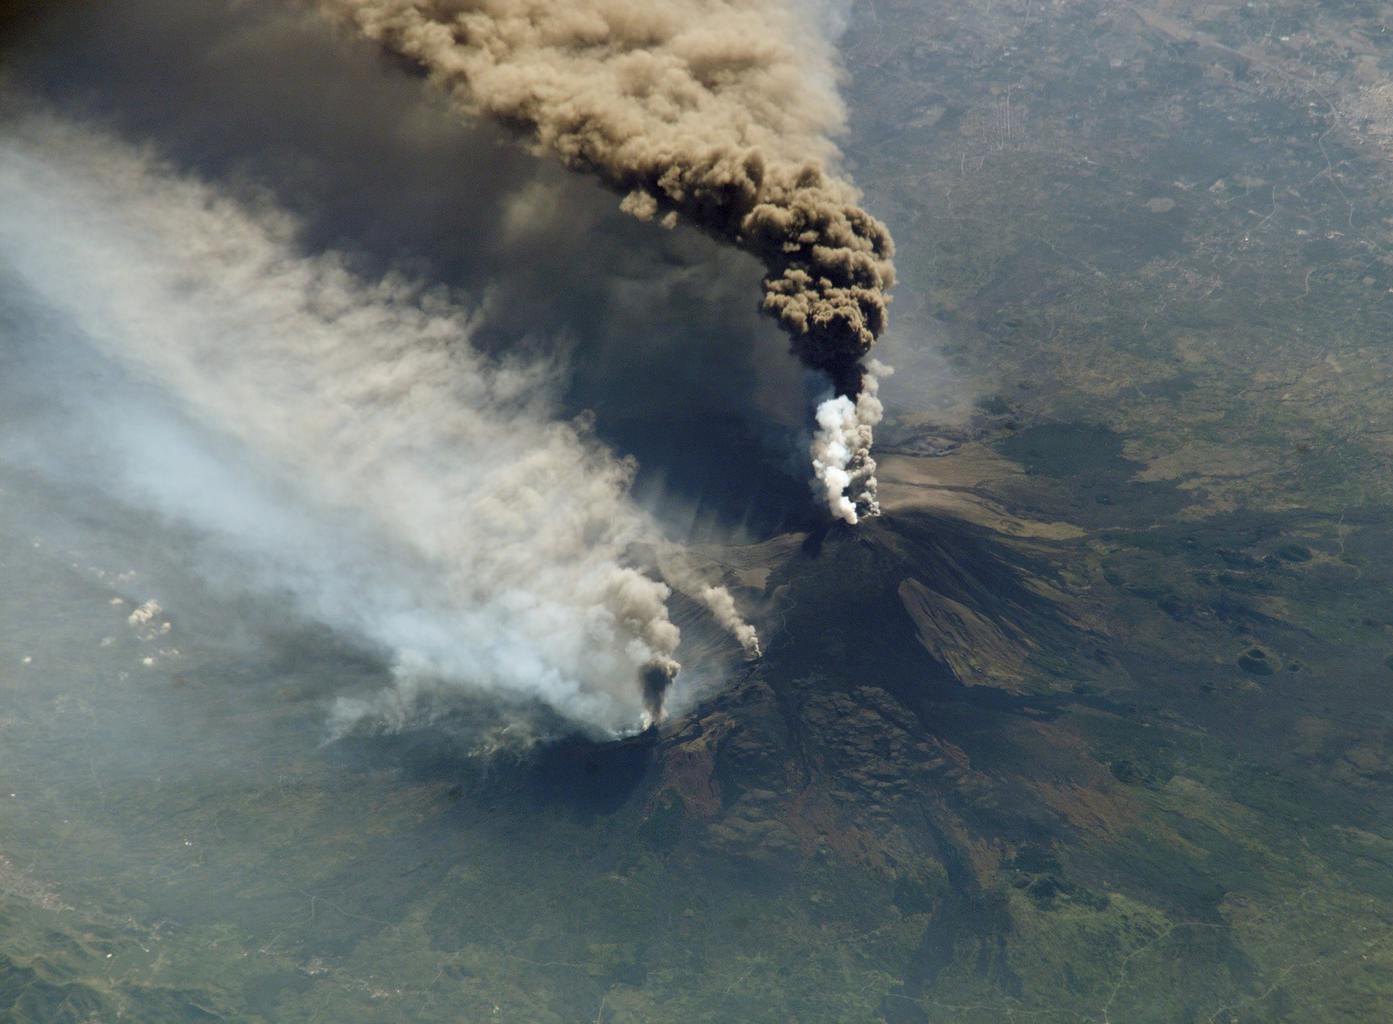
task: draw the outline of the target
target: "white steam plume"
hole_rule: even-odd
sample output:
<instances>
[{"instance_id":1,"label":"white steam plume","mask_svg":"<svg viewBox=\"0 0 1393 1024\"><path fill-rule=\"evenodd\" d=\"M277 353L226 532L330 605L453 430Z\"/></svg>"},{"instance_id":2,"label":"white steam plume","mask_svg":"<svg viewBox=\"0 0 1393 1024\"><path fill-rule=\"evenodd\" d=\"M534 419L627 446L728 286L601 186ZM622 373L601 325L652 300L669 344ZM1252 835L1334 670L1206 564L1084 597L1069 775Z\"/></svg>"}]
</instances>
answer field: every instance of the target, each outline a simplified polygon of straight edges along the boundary
<instances>
[{"instance_id":1,"label":"white steam plume","mask_svg":"<svg viewBox=\"0 0 1393 1024\"><path fill-rule=\"evenodd\" d=\"M346 728L365 718L406 725L455 691L545 703L599 733L620 734L661 716L663 693L677 672L678 629L667 616L668 587L626 563L632 545L653 540L651 525L629 500L633 463L617 459L578 425L554 421L546 399L547 366L487 362L469 345L470 318L444 296L402 280L363 281L332 255L308 257L296 247L294 223L272 209L251 210L109 139L38 116L7 120L0 135L0 260L83 345L146 382L175 412L161 419L148 403L130 403L90 429L116 463L104 485L125 502L192 524L235 559L237 583L290 595L310 616L388 648L397 665L395 688L367 701L339 702L338 723Z\"/></svg>"},{"instance_id":2,"label":"white steam plume","mask_svg":"<svg viewBox=\"0 0 1393 1024\"><path fill-rule=\"evenodd\" d=\"M871 455L874 428L883 419L883 406L878 396L880 379L892 374L894 369L871 359L865 366L861 391L854 401L843 394L820 403L816 415L818 426L811 447L816 488L821 492L834 516L854 526L862 514L877 515L880 511L877 499L876 463Z\"/></svg>"},{"instance_id":3,"label":"white steam plume","mask_svg":"<svg viewBox=\"0 0 1393 1024\"><path fill-rule=\"evenodd\" d=\"M888 291L894 282L893 243L886 227L859 206L858 190L837 170L838 151L831 139L844 128L845 112L836 91L837 65L824 34L842 30L849 8L844 0L823 0L806 5L780 0L318 0L321 7L352 22L365 36L418 63L469 115L486 116L518 131L529 143L624 195L621 208L643 220L659 217L669 227L682 220L759 258L765 268L763 309L784 328L799 359L832 378L842 415L854 418L855 451L869 451L878 402L871 395L859 410L865 384L863 360L887 326ZM876 508L874 479L867 454L818 475L834 513L851 522ZM854 488L834 489L841 472Z\"/></svg>"}]
</instances>

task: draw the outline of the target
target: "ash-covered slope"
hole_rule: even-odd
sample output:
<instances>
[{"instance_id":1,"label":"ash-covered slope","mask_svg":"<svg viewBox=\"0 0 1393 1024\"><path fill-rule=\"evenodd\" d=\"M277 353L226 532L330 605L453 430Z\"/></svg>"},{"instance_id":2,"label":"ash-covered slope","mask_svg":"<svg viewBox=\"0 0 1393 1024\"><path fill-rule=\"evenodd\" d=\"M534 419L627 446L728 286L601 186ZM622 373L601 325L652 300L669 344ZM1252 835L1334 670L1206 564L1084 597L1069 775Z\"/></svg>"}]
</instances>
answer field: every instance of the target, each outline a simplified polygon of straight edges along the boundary
<instances>
[{"instance_id":1,"label":"ash-covered slope","mask_svg":"<svg viewBox=\"0 0 1393 1024\"><path fill-rule=\"evenodd\" d=\"M1091 626L1086 604L1061 584L1044 548L962 521L911 511L885 516L854 528L838 524L814 533L784 535L753 547L726 551L727 582L759 615L768 650L709 702L641 737L618 745L569 740L532 749L511 769L497 767L477 789L480 800L506 802L522 797L590 812L659 818L693 847L766 862L830 850L863 866L889 871L919 858L955 856L944 844L970 843L969 832L1027 839L1064 829L1068 816L1039 805L1037 783L1058 773L1079 785L1101 785L1096 764L1075 763L1050 740L1052 722L1067 706L1107 706L1079 674L1079 652L1104 671L1106 639ZM428 773L438 773L448 742L420 736L393 741Z\"/></svg>"},{"instance_id":2,"label":"ash-covered slope","mask_svg":"<svg viewBox=\"0 0 1393 1024\"><path fill-rule=\"evenodd\" d=\"M1072 692L1079 679L1051 674L1065 654L1102 642L1083 622L1076 599L1061 589L1040 553L968 524L912 513L888 516L855 530L839 527L805 537L770 568L763 592L770 602L770 648L760 668L665 736L657 756L661 778L653 804L680 806L703 839L732 854L760 858L815 855L820 849L886 872L929 858L945 862L968 856L976 835L1030 839L1066 828L1062 815L1040 805L1036 790L1042 758L1076 785L1099 785L1097 769L1046 747L1051 720L1064 705L1084 698Z\"/></svg>"}]
</instances>

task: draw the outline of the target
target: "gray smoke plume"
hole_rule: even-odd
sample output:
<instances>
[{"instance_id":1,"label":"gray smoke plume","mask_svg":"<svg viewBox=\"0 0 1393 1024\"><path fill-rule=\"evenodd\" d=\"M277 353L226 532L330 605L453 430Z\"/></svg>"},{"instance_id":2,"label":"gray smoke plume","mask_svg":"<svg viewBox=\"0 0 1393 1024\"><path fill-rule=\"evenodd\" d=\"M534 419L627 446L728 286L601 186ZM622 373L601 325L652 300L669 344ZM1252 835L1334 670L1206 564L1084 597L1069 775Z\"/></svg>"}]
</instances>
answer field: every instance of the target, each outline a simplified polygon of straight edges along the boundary
<instances>
[{"instance_id":1,"label":"gray smoke plume","mask_svg":"<svg viewBox=\"0 0 1393 1024\"><path fill-rule=\"evenodd\" d=\"M834 171L838 153L831 139L843 126L844 112L835 90L836 68L821 31L836 23L837 4L804 18L782 0L567 0L319 0L324 9L355 24L367 37L415 62L470 115L488 117L514 129L534 146L624 195L622 208L641 219L659 218L670 227L680 218L758 257L766 267L763 307L787 331L799 359L830 377L837 395L855 406L866 385L862 361L886 327L887 291L894 283L893 244L886 227L859 206L857 190ZM864 438L850 475L861 489L847 499L840 474L816 471L833 513L855 522L856 510L874 512L874 465L868 453L873 416L858 417L857 433Z\"/></svg>"},{"instance_id":2,"label":"gray smoke plume","mask_svg":"<svg viewBox=\"0 0 1393 1024\"><path fill-rule=\"evenodd\" d=\"M725 587L708 585L701 588L698 596L720 625L731 633L740 644L747 659L754 660L763 656L757 630L740 616L733 597Z\"/></svg>"},{"instance_id":3,"label":"gray smoke plume","mask_svg":"<svg viewBox=\"0 0 1393 1024\"><path fill-rule=\"evenodd\" d=\"M630 551L655 542L654 528L628 497L635 466L596 443L585 424L556 421L547 395L556 368L541 362L486 360L470 344L472 317L448 297L399 278L365 281L333 254L308 256L296 245L297 222L273 207L254 209L167 169L151 157L86 129L31 115L0 121L0 267L48 311L26 328L29 346L53 367L39 378L55 393L98 358L142 383L139 398L102 389L99 406L72 402L71 421L24 432L23 421L5 422L1 452L50 469L61 431L74 430L92 462L82 468L82 485L106 489L129 506L194 526L230 557L235 585L291 597L306 614L391 651L397 685L373 698L340 701L334 721L340 730L364 720L404 727L452 691L542 702L598 732L616 734L658 720L678 667L679 631L666 614L669 586L631 564Z\"/></svg>"}]
</instances>

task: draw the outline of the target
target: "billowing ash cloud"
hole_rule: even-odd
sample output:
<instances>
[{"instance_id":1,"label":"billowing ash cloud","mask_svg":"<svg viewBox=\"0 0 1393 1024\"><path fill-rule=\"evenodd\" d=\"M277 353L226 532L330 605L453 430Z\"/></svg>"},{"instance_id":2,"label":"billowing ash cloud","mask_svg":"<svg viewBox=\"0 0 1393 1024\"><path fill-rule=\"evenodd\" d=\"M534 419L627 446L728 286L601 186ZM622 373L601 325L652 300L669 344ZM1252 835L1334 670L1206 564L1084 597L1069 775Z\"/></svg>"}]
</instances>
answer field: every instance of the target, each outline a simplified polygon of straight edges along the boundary
<instances>
[{"instance_id":1,"label":"billowing ash cloud","mask_svg":"<svg viewBox=\"0 0 1393 1024\"><path fill-rule=\"evenodd\" d=\"M6 118L0 136L0 269L46 311L24 328L28 345L56 368L66 345L73 375L102 359L143 388L135 399L103 386L99 408L74 407L82 446L102 449L83 484L109 489L124 503L193 525L232 563L231 582L290 596L307 615L385 647L395 659L397 686L371 699L340 702L336 721L345 729L366 718L405 726L453 691L544 703L596 731L614 734L660 717L665 693L678 672L679 631L667 616L668 585L630 564L631 549L654 541L651 524L628 499L634 466L595 442L584 422L556 422L547 397L554 368L541 362L485 360L470 344L471 317L447 296L395 277L374 281L355 276L334 253L308 257L296 244L297 223L270 205L255 211L110 139L40 117ZM37 430L23 457L42 467L57 460L57 439ZM15 422L3 425L10 453L21 451ZM57 393L63 374L52 368L39 377Z\"/></svg>"},{"instance_id":2,"label":"billowing ash cloud","mask_svg":"<svg viewBox=\"0 0 1393 1024\"><path fill-rule=\"evenodd\" d=\"M836 23L836 7L804 18L782 0L570 0L320 0L325 9L351 20L368 37L416 62L470 114L486 116L515 129L538 148L624 194L623 208L641 219L658 218L671 227L680 218L757 256L766 267L764 309L785 328L801 361L829 375L837 393L855 408L866 384L862 361L886 326L887 289L894 283L893 244L886 227L859 206L856 189L832 170L837 154L831 139L845 117L835 91L835 69L817 22ZM855 431L865 441L850 472L818 469L818 485L835 514L854 522L857 509L874 511L874 476L868 448L873 416L859 415ZM837 488L845 476L860 489L852 496Z\"/></svg>"}]
</instances>

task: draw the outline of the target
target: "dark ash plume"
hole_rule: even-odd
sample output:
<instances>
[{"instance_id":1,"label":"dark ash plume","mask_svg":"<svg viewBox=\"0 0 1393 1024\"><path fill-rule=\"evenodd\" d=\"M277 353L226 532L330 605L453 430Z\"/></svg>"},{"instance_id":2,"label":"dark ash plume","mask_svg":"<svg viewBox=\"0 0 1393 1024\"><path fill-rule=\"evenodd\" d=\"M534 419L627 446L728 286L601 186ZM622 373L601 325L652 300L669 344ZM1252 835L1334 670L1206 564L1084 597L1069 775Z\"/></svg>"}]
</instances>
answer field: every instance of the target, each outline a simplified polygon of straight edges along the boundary
<instances>
[{"instance_id":1,"label":"dark ash plume","mask_svg":"<svg viewBox=\"0 0 1393 1024\"><path fill-rule=\"evenodd\" d=\"M670 659L658 658L644 665L639 673L646 719L649 726L659 724L663 719L667 691L672 684L680 668L678 664Z\"/></svg>"},{"instance_id":2,"label":"dark ash plume","mask_svg":"<svg viewBox=\"0 0 1393 1024\"><path fill-rule=\"evenodd\" d=\"M784 327L800 360L830 377L837 395L855 401L865 389L862 361L887 326L887 290L894 284L893 244L886 227L859 206L857 190L832 170L838 152L830 140L844 122L831 55L814 27L781 0L667 0L644 4L609 0L319 0L328 11L347 17L369 38L417 63L468 112L511 126L535 146L623 194L626 212L671 226L681 219L758 257L766 268L763 309ZM838 489L829 507L848 522L874 507L875 482L868 441L873 423L863 420L855 428L866 439L851 470L859 491L849 499ZM841 479L819 473L818 490L831 493Z\"/></svg>"}]
</instances>

